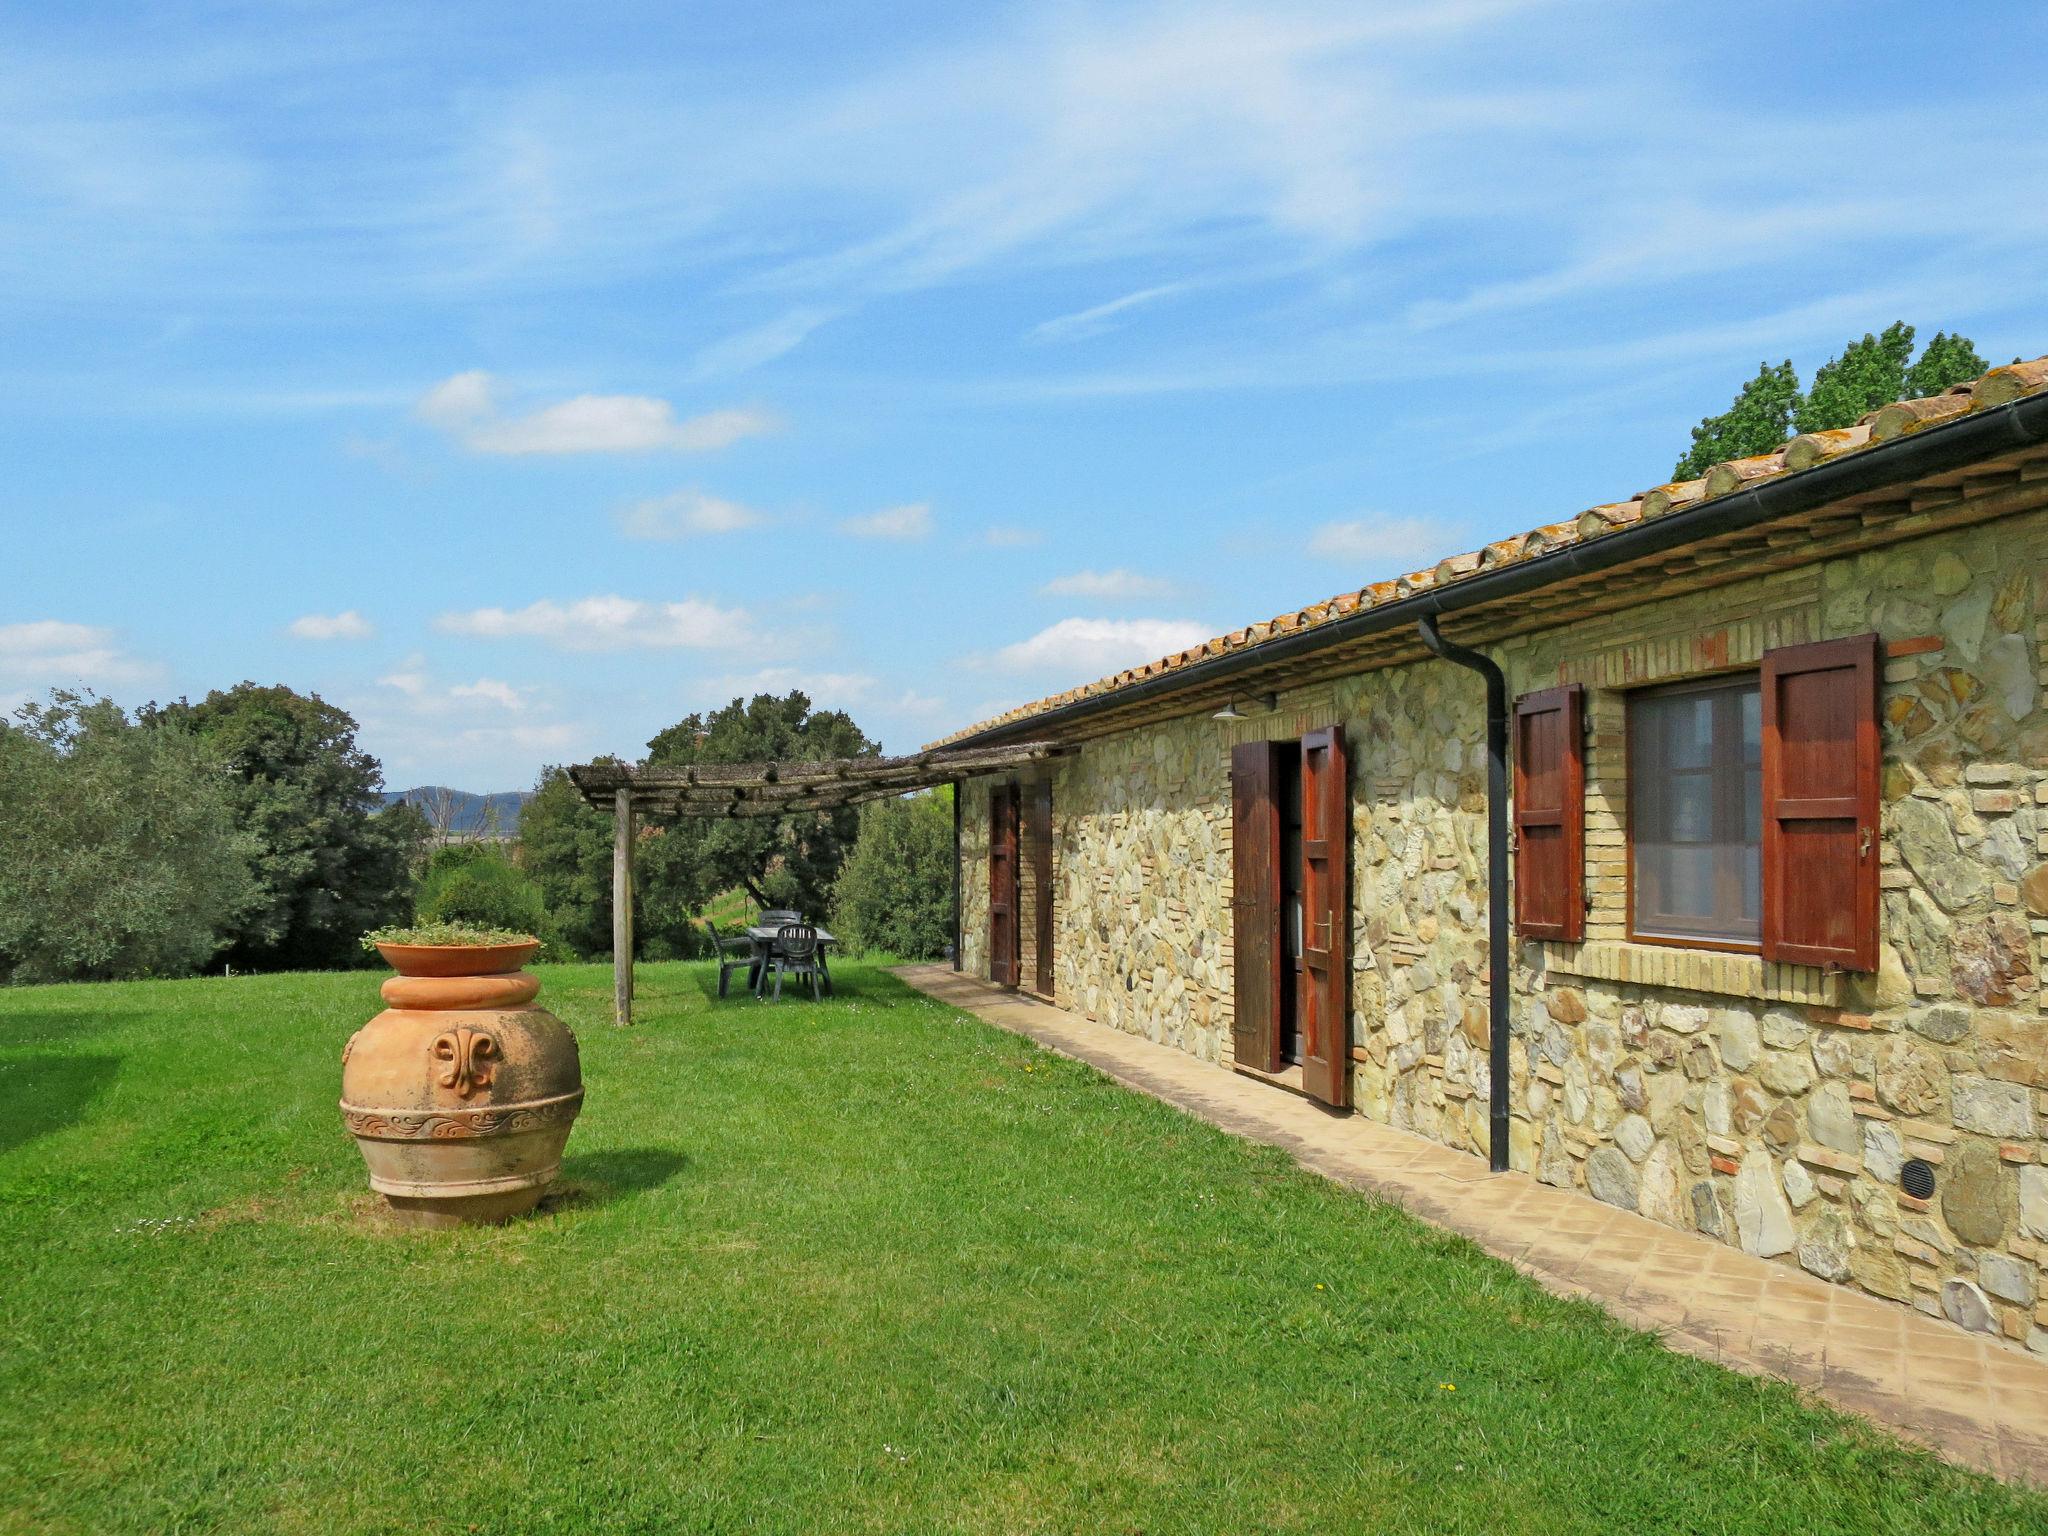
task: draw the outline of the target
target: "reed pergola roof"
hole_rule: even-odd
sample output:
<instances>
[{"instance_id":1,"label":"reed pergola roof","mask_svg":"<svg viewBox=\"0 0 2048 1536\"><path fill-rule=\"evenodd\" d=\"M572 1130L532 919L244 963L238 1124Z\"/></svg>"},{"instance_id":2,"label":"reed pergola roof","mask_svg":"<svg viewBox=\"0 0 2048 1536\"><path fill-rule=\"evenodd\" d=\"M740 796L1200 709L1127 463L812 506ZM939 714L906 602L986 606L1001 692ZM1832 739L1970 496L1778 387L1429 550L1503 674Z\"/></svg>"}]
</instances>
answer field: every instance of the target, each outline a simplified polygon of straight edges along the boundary
<instances>
[{"instance_id":1,"label":"reed pergola roof","mask_svg":"<svg viewBox=\"0 0 2048 1536\"><path fill-rule=\"evenodd\" d=\"M616 811L622 791L636 812L665 816L724 818L768 816L833 809L989 773L1005 772L1045 759L1060 750L1052 743L1030 742L995 747L929 750L906 756L840 759L674 765L590 764L571 766L569 776L588 803L601 810Z\"/></svg>"}]
</instances>

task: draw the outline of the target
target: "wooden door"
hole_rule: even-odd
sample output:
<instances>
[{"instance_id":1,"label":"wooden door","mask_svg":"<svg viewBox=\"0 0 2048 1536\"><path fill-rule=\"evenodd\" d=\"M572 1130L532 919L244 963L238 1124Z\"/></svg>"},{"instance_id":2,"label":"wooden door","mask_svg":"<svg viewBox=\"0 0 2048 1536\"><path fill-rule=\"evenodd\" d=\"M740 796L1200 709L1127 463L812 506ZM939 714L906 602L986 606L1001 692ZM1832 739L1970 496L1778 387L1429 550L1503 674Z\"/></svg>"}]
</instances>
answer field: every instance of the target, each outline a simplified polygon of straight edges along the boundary
<instances>
[{"instance_id":1,"label":"wooden door","mask_svg":"<svg viewBox=\"0 0 2048 1536\"><path fill-rule=\"evenodd\" d=\"M1305 1092L1335 1107L1348 1107L1350 1100L1348 855L1350 832L1346 753L1341 729L1332 726L1306 734L1301 741L1303 955L1297 1009Z\"/></svg>"},{"instance_id":2,"label":"wooden door","mask_svg":"<svg viewBox=\"0 0 2048 1536\"><path fill-rule=\"evenodd\" d=\"M1233 855L1232 935L1234 968L1234 1051L1237 1064L1269 1074L1280 1070L1282 988L1286 984L1282 902L1282 828L1278 778L1280 743L1254 742L1236 745L1232 753Z\"/></svg>"},{"instance_id":3,"label":"wooden door","mask_svg":"<svg viewBox=\"0 0 2048 1536\"><path fill-rule=\"evenodd\" d=\"M1034 990L1044 997L1054 995L1054 914L1052 784L1048 777L1032 784L1029 802L1026 847L1033 874L1034 902Z\"/></svg>"},{"instance_id":4,"label":"wooden door","mask_svg":"<svg viewBox=\"0 0 2048 1536\"><path fill-rule=\"evenodd\" d=\"M1005 783L992 787L990 803L989 871L990 881L989 922L989 959L991 980L999 985L1016 986L1019 978L1019 869L1018 865L1019 801L1017 785Z\"/></svg>"}]
</instances>

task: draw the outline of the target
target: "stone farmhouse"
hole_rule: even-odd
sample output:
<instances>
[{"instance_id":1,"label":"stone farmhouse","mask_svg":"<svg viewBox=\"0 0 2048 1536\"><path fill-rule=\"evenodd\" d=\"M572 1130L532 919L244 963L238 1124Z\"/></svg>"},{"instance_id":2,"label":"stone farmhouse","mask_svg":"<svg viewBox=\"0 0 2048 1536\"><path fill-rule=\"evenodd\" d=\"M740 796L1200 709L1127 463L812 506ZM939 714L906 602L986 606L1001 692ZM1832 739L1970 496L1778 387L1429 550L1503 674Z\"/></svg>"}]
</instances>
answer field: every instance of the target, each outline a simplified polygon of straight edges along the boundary
<instances>
[{"instance_id":1,"label":"stone farmhouse","mask_svg":"<svg viewBox=\"0 0 2048 1536\"><path fill-rule=\"evenodd\" d=\"M2048 707L2048 360L2042 358L1636 496L1245 629L956 733L948 749L1048 743L1053 756L959 783L959 967L1102 1022L1695 1233L2048 1353Z\"/></svg>"}]
</instances>

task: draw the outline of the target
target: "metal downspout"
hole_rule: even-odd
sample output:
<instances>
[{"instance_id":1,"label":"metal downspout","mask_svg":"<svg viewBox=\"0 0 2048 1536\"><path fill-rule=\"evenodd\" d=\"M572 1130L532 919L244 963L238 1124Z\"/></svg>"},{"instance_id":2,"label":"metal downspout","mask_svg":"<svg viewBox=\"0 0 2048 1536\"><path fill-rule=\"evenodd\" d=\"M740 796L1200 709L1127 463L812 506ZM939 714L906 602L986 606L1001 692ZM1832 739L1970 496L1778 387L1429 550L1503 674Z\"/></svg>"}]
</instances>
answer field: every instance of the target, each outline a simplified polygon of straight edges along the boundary
<instances>
[{"instance_id":1,"label":"metal downspout","mask_svg":"<svg viewBox=\"0 0 2048 1536\"><path fill-rule=\"evenodd\" d=\"M1486 684L1486 729L1488 768L1489 1095L1489 1166L1496 1173L1509 1167L1509 1056L1511 1032L1508 817L1508 706L1506 680L1500 667L1487 656L1442 637L1435 614L1423 615L1418 625L1423 642L1435 656L1479 673Z\"/></svg>"}]
</instances>

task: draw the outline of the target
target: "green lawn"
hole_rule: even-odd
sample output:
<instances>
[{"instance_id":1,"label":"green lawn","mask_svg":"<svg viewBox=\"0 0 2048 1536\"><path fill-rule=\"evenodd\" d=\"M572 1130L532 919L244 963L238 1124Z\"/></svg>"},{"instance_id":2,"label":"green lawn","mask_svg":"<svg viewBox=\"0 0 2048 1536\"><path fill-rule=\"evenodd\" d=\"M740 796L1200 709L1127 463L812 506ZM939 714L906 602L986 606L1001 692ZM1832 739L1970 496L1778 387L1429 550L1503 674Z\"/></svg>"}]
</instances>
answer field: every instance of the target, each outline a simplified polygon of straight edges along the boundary
<instances>
[{"instance_id":1,"label":"green lawn","mask_svg":"<svg viewBox=\"0 0 2048 1536\"><path fill-rule=\"evenodd\" d=\"M608 974L598 967L545 967L543 999L580 1031L589 1096L567 1160L568 1198L544 1216L498 1230L412 1235L379 1224L335 1109L341 1042L377 1006L373 973L0 991L0 1530L71 1532L1410 1532L2007 1532L2048 1530L2048 1502L1957 1471L1767 1385L1675 1355L1385 1206L1355 1196L849 963L827 1005L716 1002L710 966L646 967L633 1032L608 1027Z\"/></svg>"}]
</instances>

